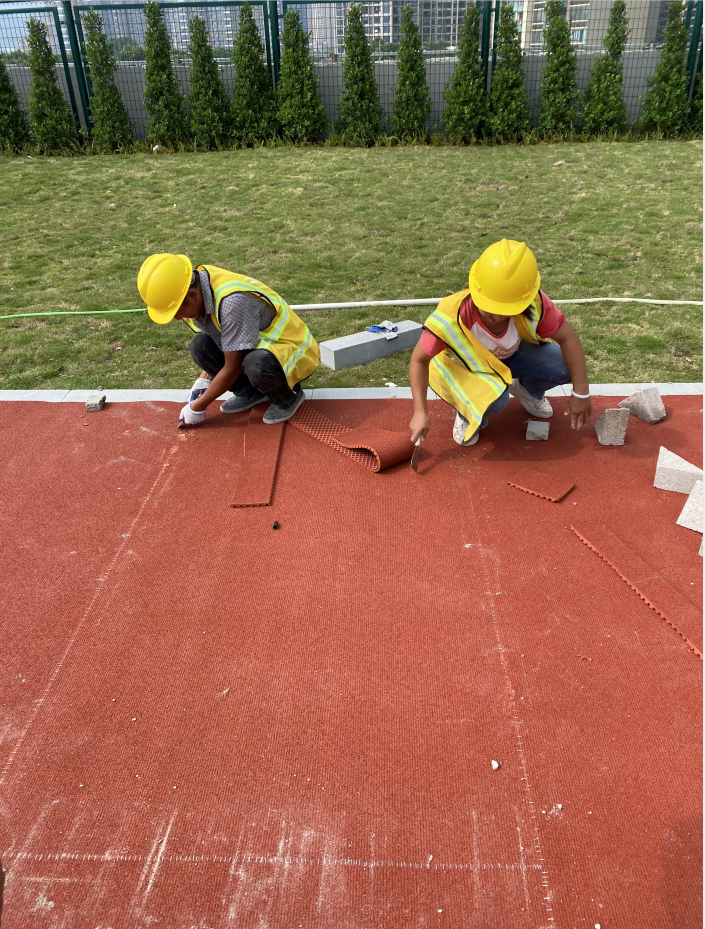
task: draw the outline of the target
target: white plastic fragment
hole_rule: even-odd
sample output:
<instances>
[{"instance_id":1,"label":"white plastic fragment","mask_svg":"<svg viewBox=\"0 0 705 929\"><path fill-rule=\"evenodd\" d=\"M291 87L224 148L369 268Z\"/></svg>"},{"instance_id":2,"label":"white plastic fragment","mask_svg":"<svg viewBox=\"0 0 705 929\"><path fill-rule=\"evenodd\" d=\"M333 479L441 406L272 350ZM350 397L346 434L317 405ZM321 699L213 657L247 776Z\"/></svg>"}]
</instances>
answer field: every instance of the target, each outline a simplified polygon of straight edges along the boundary
<instances>
[{"instance_id":1,"label":"white plastic fragment","mask_svg":"<svg viewBox=\"0 0 705 929\"><path fill-rule=\"evenodd\" d=\"M700 548L699 550L699 554L702 558L703 556L703 541L701 540Z\"/></svg>"},{"instance_id":2,"label":"white plastic fragment","mask_svg":"<svg viewBox=\"0 0 705 929\"><path fill-rule=\"evenodd\" d=\"M628 409L630 413L648 424L654 424L665 418L667 414L658 389L655 386L639 390L625 399L619 402L618 407Z\"/></svg>"},{"instance_id":3,"label":"white plastic fragment","mask_svg":"<svg viewBox=\"0 0 705 929\"><path fill-rule=\"evenodd\" d=\"M703 533L703 481L698 479L695 483L677 520L677 525L690 529L696 532Z\"/></svg>"},{"instance_id":4,"label":"white plastic fragment","mask_svg":"<svg viewBox=\"0 0 705 929\"><path fill-rule=\"evenodd\" d=\"M660 447L654 483L654 487L679 493L690 494L696 481L703 479L703 471L664 447Z\"/></svg>"},{"instance_id":5,"label":"white plastic fragment","mask_svg":"<svg viewBox=\"0 0 705 929\"><path fill-rule=\"evenodd\" d=\"M501 763L496 761L497 760L491 760L491 764L492 770L496 771L496 770L500 769Z\"/></svg>"}]
</instances>

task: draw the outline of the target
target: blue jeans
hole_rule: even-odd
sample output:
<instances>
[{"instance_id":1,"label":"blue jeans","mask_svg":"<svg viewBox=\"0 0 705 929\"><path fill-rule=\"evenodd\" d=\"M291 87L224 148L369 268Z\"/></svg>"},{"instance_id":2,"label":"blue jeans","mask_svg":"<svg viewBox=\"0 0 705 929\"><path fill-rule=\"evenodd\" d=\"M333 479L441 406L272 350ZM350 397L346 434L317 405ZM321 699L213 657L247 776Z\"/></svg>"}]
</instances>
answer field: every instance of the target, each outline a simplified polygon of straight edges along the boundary
<instances>
[{"instance_id":1,"label":"blue jeans","mask_svg":"<svg viewBox=\"0 0 705 929\"><path fill-rule=\"evenodd\" d=\"M553 343L531 343L522 339L518 350L513 355L501 360L510 370L513 378L518 378L521 385L536 399L543 398L545 391L559 385L571 382L571 376L563 358L560 347ZM488 418L497 415L505 409L509 401L510 394L506 391L486 409L480 429L487 425Z\"/></svg>"}]
</instances>

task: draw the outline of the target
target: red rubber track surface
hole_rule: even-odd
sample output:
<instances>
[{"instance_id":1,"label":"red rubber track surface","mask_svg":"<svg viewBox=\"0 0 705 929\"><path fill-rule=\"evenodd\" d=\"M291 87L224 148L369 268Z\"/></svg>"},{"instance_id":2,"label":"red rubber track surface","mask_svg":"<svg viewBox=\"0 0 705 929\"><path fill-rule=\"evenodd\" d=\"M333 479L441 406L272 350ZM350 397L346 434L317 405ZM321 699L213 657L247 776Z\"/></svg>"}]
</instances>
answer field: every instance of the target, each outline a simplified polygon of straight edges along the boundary
<instances>
[{"instance_id":1,"label":"red rubber track surface","mask_svg":"<svg viewBox=\"0 0 705 929\"><path fill-rule=\"evenodd\" d=\"M460 449L450 438L454 412L437 402L418 475L405 463L375 474L294 428L285 428L271 507L232 508L247 421L215 414L199 429L176 431L177 404L116 404L95 415L68 404L0 404L3 541L0 760L0 857L6 870L2 929L357 927L405 927L690 929L701 925L701 662L678 635L569 526L599 519L693 606L702 603L700 536L675 524L686 497L651 487L660 444L700 466L701 398L665 397L668 419L653 427L631 418L625 447L599 447L592 428L573 434L557 399L549 442L525 442L526 414L515 401L490 424L478 446ZM411 404L396 400L315 404L330 418L352 429L368 425L396 432L409 421ZM506 486L520 466L577 486L558 504ZM615 401L598 397L596 415ZM702 651L701 632L686 633Z\"/></svg>"}]
</instances>

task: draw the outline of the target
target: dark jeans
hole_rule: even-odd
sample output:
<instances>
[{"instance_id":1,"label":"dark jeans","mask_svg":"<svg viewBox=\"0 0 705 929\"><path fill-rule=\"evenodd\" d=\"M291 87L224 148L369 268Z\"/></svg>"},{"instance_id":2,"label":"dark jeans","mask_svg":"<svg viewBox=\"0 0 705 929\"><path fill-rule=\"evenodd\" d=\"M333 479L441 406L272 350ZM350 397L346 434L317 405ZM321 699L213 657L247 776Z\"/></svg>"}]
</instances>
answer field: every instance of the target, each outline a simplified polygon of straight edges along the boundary
<instances>
[{"instance_id":1,"label":"dark jeans","mask_svg":"<svg viewBox=\"0 0 705 929\"><path fill-rule=\"evenodd\" d=\"M294 393L289 386L281 364L273 353L265 349L255 349L247 352L243 360L241 374L229 388L233 393L240 396L252 393L253 388L261 392L273 403L290 402L294 397ZM224 354L211 337L204 333L198 333L193 338L190 344L191 357L198 366L213 377L221 370L225 362Z\"/></svg>"},{"instance_id":2,"label":"dark jeans","mask_svg":"<svg viewBox=\"0 0 705 929\"><path fill-rule=\"evenodd\" d=\"M510 370L514 378L518 378L522 386L536 399L543 398L545 391L559 385L571 382L571 376L563 358L560 347L553 343L542 343L536 344L521 340L519 349L512 355L501 360ZM492 403L485 412L484 419L499 414L509 403L509 394L507 391Z\"/></svg>"}]
</instances>

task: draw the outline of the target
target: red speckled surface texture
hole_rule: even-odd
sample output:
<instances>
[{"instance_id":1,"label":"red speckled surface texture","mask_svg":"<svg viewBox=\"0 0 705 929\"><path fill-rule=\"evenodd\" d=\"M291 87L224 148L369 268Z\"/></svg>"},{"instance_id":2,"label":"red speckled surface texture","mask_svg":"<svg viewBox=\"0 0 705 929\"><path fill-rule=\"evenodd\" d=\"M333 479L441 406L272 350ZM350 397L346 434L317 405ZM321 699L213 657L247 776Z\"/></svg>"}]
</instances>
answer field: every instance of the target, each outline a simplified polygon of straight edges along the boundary
<instances>
[{"instance_id":1,"label":"red speckled surface texture","mask_svg":"<svg viewBox=\"0 0 705 929\"><path fill-rule=\"evenodd\" d=\"M669 418L654 427L631 419L625 447L600 447L592 428L573 434L557 399L549 442L525 442L525 413L514 400L472 448L459 448L450 437L454 413L441 402L430 404L433 425L417 475L404 462L376 475L294 428L285 428L272 506L233 509L247 420L215 414L196 430L177 431L178 404L115 404L87 417L76 404L0 403L3 556L0 753L0 856L6 872L2 929L163 929L411 927L688 929L701 925L701 660L569 527L597 518L695 607L702 602L700 535L675 525L685 497L652 488L659 444L700 466L701 397L664 397ZM395 401L322 401L314 406L343 426L404 430L411 403ZM506 486L519 465L577 485L558 505ZM596 398L597 414L615 399Z\"/></svg>"}]
</instances>

